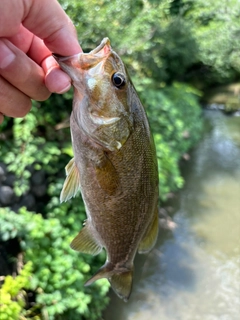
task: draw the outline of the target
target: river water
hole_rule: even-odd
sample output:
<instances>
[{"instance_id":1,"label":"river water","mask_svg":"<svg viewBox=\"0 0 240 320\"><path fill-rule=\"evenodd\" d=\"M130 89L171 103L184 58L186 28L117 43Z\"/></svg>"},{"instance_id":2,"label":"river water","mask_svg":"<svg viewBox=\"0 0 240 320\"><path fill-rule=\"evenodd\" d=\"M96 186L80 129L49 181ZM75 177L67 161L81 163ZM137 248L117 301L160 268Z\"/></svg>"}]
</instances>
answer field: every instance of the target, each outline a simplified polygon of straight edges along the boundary
<instances>
[{"instance_id":1,"label":"river water","mask_svg":"<svg viewBox=\"0 0 240 320\"><path fill-rule=\"evenodd\" d=\"M111 302L103 317L104 320L240 320L240 314L240 117L229 117L218 111L209 111L205 111L206 126L205 133L201 141L191 155L191 159L184 165L183 174L186 182L184 187L171 202L172 210L172 218L177 226L173 231L161 230L156 248L146 256L138 256L135 263L135 280L131 297L128 303L124 303L113 294L111 294Z\"/></svg>"}]
</instances>

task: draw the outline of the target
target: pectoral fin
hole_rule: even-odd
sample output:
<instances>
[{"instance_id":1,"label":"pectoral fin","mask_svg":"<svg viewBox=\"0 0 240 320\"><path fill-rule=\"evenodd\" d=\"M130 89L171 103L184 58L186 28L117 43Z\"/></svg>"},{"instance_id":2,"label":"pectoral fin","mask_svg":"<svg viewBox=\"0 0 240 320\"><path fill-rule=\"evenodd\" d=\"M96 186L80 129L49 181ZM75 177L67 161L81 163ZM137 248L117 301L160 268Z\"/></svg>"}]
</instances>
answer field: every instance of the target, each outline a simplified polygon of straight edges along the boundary
<instances>
[{"instance_id":1,"label":"pectoral fin","mask_svg":"<svg viewBox=\"0 0 240 320\"><path fill-rule=\"evenodd\" d=\"M157 240L158 232L158 225L159 227L158 218L158 209L157 206L152 221L149 225L139 245L138 250L139 253L146 253L150 251L154 246Z\"/></svg>"},{"instance_id":2,"label":"pectoral fin","mask_svg":"<svg viewBox=\"0 0 240 320\"><path fill-rule=\"evenodd\" d=\"M72 158L65 167L66 176L68 176L72 169L75 164L74 159L75 158Z\"/></svg>"},{"instance_id":3,"label":"pectoral fin","mask_svg":"<svg viewBox=\"0 0 240 320\"><path fill-rule=\"evenodd\" d=\"M102 246L96 241L90 232L88 226L86 225L73 240L70 245L70 247L74 250L84 253L90 254L92 255L96 255L102 250Z\"/></svg>"},{"instance_id":4,"label":"pectoral fin","mask_svg":"<svg viewBox=\"0 0 240 320\"><path fill-rule=\"evenodd\" d=\"M71 159L65 168L66 174L67 176L64 183L60 196L60 202L65 202L75 196L80 187L80 181L79 172L74 160L74 159L75 158Z\"/></svg>"},{"instance_id":5,"label":"pectoral fin","mask_svg":"<svg viewBox=\"0 0 240 320\"><path fill-rule=\"evenodd\" d=\"M120 184L117 171L116 170L112 163L105 154L101 160L100 164L95 167L96 176L98 183L102 189L108 193L110 195L114 194L117 188Z\"/></svg>"}]
</instances>

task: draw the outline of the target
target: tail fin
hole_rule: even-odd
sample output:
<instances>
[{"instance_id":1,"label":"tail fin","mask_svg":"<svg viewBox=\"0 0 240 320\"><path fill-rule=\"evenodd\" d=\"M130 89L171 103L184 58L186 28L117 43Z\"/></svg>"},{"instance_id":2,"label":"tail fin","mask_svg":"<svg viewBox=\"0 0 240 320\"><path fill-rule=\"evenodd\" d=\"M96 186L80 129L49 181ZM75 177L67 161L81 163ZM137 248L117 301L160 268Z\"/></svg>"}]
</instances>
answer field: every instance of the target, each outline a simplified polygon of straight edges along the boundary
<instances>
[{"instance_id":1,"label":"tail fin","mask_svg":"<svg viewBox=\"0 0 240 320\"><path fill-rule=\"evenodd\" d=\"M111 284L112 288L117 295L126 302L127 302L130 296L132 290L133 270L129 270L129 271L123 273L117 274L119 273L114 274L109 280L110 284Z\"/></svg>"},{"instance_id":2,"label":"tail fin","mask_svg":"<svg viewBox=\"0 0 240 320\"><path fill-rule=\"evenodd\" d=\"M130 270L126 268L125 267L125 271L121 270L114 269L114 266L110 263L109 262L99 269L95 275L88 280L85 284L85 286L91 285L94 282L98 280L103 278L107 278L108 279L110 283L112 288L117 295L126 302L127 302L130 296L132 288L133 270L133 266Z\"/></svg>"}]
</instances>

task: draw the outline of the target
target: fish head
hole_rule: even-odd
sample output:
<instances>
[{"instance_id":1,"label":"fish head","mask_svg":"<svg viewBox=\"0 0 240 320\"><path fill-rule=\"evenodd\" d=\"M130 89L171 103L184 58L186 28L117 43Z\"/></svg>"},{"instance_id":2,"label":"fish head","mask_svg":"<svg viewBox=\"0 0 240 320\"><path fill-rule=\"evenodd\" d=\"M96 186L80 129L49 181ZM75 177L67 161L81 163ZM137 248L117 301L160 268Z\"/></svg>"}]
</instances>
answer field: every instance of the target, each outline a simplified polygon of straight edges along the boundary
<instances>
[{"instance_id":1,"label":"fish head","mask_svg":"<svg viewBox=\"0 0 240 320\"><path fill-rule=\"evenodd\" d=\"M133 129L133 119L131 109L131 91L133 88L124 65L121 59L112 49L108 38L104 38L100 45L89 53L81 53L68 57L61 57L54 55L61 68L71 77L74 88L74 94L73 115L80 130L83 130L85 134L95 141L98 145L111 151L119 150L129 137Z\"/></svg>"}]
</instances>

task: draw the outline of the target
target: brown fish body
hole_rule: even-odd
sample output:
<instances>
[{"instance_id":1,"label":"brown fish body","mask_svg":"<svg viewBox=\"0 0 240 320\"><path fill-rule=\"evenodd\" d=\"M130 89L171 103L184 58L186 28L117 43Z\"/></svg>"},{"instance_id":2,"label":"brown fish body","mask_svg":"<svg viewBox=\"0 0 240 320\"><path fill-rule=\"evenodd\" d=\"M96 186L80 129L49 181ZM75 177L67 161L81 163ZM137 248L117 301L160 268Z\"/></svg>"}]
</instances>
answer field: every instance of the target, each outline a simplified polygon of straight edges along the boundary
<instances>
[{"instance_id":1,"label":"brown fish body","mask_svg":"<svg viewBox=\"0 0 240 320\"><path fill-rule=\"evenodd\" d=\"M107 278L118 295L127 300L130 294L132 284L133 262L136 252L144 253L152 249L156 241L158 230L158 215L157 211L158 191L158 176L156 154L146 115L144 110L122 62L118 55L112 50L108 39L104 39L101 45L88 54L80 54L78 58L59 58L60 66L72 77L75 90L73 111L71 117L71 129L74 158L66 168L67 176L61 196L61 201L66 201L75 194L80 186L88 218L85 226L71 244L73 249L87 253L98 254L104 246L107 253L107 262L87 283L87 285L103 277Z\"/></svg>"}]
</instances>

